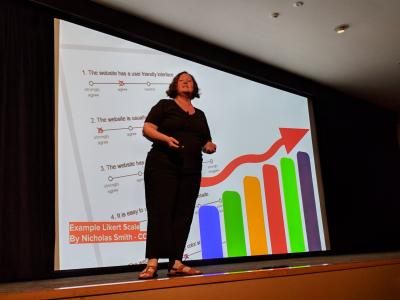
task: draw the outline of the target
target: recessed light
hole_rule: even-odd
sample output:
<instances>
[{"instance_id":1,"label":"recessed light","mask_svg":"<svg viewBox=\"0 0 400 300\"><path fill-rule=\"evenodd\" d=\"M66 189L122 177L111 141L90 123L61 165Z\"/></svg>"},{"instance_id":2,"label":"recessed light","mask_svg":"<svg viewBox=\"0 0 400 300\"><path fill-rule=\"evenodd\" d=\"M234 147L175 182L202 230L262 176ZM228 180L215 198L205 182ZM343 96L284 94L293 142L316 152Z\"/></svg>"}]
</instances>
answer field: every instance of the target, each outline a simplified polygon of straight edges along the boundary
<instances>
[{"instance_id":1,"label":"recessed light","mask_svg":"<svg viewBox=\"0 0 400 300\"><path fill-rule=\"evenodd\" d=\"M271 17L274 18L278 18L280 15L280 13L278 12L273 12L272 14L271 12Z\"/></svg>"},{"instance_id":2,"label":"recessed light","mask_svg":"<svg viewBox=\"0 0 400 300\"><path fill-rule=\"evenodd\" d=\"M300 1L298 1L292 4L294 5L292 6L297 7L302 7L304 4L304 2Z\"/></svg>"},{"instance_id":3,"label":"recessed light","mask_svg":"<svg viewBox=\"0 0 400 300\"><path fill-rule=\"evenodd\" d=\"M336 27L334 28L336 29L334 29L337 34L341 34L343 33L350 27L349 24L343 24L341 25L340 25Z\"/></svg>"}]
</instances>

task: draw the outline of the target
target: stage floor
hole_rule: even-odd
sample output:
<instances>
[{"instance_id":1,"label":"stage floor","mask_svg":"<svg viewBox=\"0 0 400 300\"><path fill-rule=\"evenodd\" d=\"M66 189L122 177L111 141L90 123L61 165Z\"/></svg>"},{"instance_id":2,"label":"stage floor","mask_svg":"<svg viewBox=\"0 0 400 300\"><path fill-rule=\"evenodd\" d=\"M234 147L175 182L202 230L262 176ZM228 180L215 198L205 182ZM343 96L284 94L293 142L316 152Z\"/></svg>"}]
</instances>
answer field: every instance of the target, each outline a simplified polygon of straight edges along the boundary
<instances>
[{"instance_id":1,"label":"stage floor","mask_svg":"<svg viewBox=\"0 0 400 300\"><path fill-rule=\"evenodd\" d=\"M160 269L158 280L142 281L137 280L138 272L126 272L122 273L72 277L44 280L22 282L6 283L0 284L0 299L9 299L13 298L18 299L29 299L29 295L36 296L44 295L45 291L49 292L56 298L56 292L61 296L62 292L70 292L63 296L69 297L74 296L78 290L84 291L84 295L88 295L90 289L110 289L118 287L125 289L135 290L136 285L138 290L145 290L169 287L224 282L239 280L246 280L254 278L281 276L304 274L315 272L323 272L331 270L338 270L339 268L351 268L352 265L359 268L367 265L371 262L376 265L380 265L377 262L391 261L397 264L400 264L400 252L387 252L383 253L376 253L352 255L324 256L275 260L258 261L241 263L213 265L199 267L205 274L193 277L173 278L167 278L167 269ZM259 272L261 270L270 272ZM252 273L257 275L248 275Z\"/></svg>"}]
</instances>

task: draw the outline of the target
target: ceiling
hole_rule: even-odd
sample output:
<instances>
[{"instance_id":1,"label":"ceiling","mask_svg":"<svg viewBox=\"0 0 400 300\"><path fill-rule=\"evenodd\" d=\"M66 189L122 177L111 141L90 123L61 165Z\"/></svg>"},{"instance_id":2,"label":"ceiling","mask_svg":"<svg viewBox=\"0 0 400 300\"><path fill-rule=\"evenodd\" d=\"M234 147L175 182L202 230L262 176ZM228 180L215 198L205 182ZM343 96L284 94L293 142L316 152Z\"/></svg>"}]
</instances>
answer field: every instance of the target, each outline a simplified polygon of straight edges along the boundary
<instances>
[{"instance_id":1,"label":"ceiling","mask_svg":"<svg viewBox=\"0 0 400 300\"><path fill-rule=\"evenodd\" d=\"M295 0L133 0L95 0L96 3L114 8L148 20L152 22L190 35L208 42L254 58L269 64L323 84L348 94L377 104L384 107L400 112L400 0L303 0L304 6L294 7ZM350 24L350 28L342 34L337 34L333 28L344 23ZM270 15L275 12L280 12L279 17L274 18Z\"/></svg>"}]
</instances>

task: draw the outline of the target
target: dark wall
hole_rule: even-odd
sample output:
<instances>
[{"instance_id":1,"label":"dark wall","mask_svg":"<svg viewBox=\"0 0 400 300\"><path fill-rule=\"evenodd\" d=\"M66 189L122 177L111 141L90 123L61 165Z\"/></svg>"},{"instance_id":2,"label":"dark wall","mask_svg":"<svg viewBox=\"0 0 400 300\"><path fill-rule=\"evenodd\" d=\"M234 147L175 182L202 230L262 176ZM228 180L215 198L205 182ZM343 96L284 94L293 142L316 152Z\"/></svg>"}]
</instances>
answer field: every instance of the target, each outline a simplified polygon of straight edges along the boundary
<instances>
[{"instance_id":1,"label":"dark wall","mask_svg":"<svg viewBox=\"0 0 400 300\"><path fill-rule=\"evenodd\" d=\"M0 281L44 277L53 270L54 219L54 136L53 65L53 21L49 14L30 7L20 1L0 1L0 8L0 96Z\"/></svg>"},{"instance_id":2,"label":"dark wall","mask_svg":"<svg viewBox=\"0 0 400 300\"><path fill-rule=\"evenodd\" d=\"M399 191L400 175L400 152L396 137L396 114L376 107L367 103L358 102L343 96L330 97L321 95L319 100L315 101L314 106L322 171L325 193L325 199L332 250L343 253L350 253L393 250L400 250L400 241L396 237L400 232L400 221L396 216L400 206L400 195Z\"/></svg>"},{"instance_id":3,"label":"dark wall","mask_svg":"<svg viewBox=\"0 0 400 300\"><path fill-rule=\"evenodd\" d=\"M60 17L135 41L255 80L311 97L313 101L325 194L325 200L332 253L355 253L392 250L400 250L400 221L397 217L400 206L398 187L400 176L400 159L396 128L396 113L347 96L306 79L283 71L255 60L156 25L141 19L101 7L89 1L15 1L7 0L0 3L1 72L0 133L0 237L0 281L5 281L47 278L53 277L54 219L54 147L53 50L53 16Z\"/></svg>"}]
</instances>

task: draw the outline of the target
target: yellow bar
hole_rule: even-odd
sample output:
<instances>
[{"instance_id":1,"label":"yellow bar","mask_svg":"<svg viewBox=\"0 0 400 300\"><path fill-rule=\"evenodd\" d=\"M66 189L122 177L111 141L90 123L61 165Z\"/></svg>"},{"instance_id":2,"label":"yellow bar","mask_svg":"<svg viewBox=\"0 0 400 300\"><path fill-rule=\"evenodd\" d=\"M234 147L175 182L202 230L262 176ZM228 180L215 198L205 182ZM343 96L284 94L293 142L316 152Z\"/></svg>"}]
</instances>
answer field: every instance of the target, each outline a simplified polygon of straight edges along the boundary
<instances>
[{"instance_id":1,"label":"yellow bar","mask_svg":"<svg viewBox=\"0 0 400 300\"><path fill-rule=\"evenodd\" d=\"M246 208L248 228L250 245L251 255L261 255L268 254L266 235L264 221L262 201L261 190L259 181L257 177L249 176L245 176L243 181L244 183L244 189Z\"/></svg>"}]
</instances>

